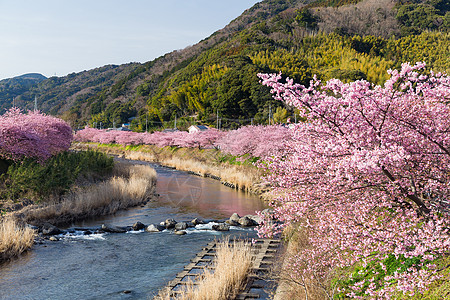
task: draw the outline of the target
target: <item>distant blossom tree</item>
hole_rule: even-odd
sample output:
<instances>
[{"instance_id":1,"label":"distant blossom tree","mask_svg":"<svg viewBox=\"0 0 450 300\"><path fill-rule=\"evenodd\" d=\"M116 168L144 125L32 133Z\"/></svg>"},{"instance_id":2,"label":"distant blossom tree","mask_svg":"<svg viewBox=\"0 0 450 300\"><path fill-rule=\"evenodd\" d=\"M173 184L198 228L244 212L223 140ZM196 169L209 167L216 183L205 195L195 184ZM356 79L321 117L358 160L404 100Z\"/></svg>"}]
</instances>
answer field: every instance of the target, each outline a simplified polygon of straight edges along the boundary
<instances>
[{"instance_id":1,"label":"distant blossom tree","mask_svg":"<svg viewBox=\"0 0 450 300\"><path fill-rule=\"evenodd\" d=\"M129 131L125 131L121 132L115 136L115 142L117 143L125 146L130 145L139 145L143 143L142 136L143 138L143 134L135 132ZM109 134L109 132L105 132L101 135ZM97 141L100 142L100 141L101 140Z\"/></svg>"},{"instance_id":2,"label":"distant blossom tree","mask_svg":"<svg viewBox=\"0 0 450 300\"><path fill-rule=\"evenodd\" d=\"M306 277L325 278L329 270L350 266L357 262L378 266L380 275L369 280L354 280L350 291L344 291L347 297L389 298L400 290L407 296L422 292L438 275L435 258L450 254L450 213L438 205L450 195L450 77L445 74L424 71L425 63L413 65L405 63L400 71L389 70L391 77L383 86L374 86L363 80L345 84L335 79L323 84L315 78L307 88L290 80L280 83L281 75L258 74L263 84L271 87L275 98L298 108L307 121L295 126L293 139L287 142L278 154L267 159L267 180L275 185L276 200L274 204L277 218L285 222L283 226L274 226L268 221L260 229L260 235L270 235L290 224L298 224L307 235L309 245L290 260L291 277L301 283ZM386 267L385 261L390 258L406 261L405 267L392 270Z\"/></svg>"},{"instance_id":3,"label":"distant blossom tree","mask_svg":"<svg viewBox=\"0 0 450 300\"><path fill-rule=\"evenodd\" d=\"M259 125L257 126L245 126L236 130L230 131L217 140L216 144L223 151L230 154L240 156L248 154L253 157L257 157L264 158L277 153L281 150L285 141L290 139L293 131L281 125L273 125L267 126Z\"/></svg>"},{"instance_id":4,"label":"distant blossom tree","mask_svg":"<svg viewBox=\"0 0 450 300\"><path fill-rule=\"evenodd\" d=\"M33 158L41 162L60 152L68 150L71 144L73 136L71 127L63 120L55 117L46 115L37 111L25 113L16 108L12 108L4 114L0 116L0 158L15 160L20 160L26 158Z\"/></svg>"},{"instance_id":5,"label":"distant blossom tree","mask_svg":"<svg viewBox=\"0 0 450 300\"><path fill-rule=\"evenodd\" d=\"M91 128L86 128L77 132L74 140L82 142L115 143L125 145L136 145L140 144L153 145L160 147L172 146L190 148L208 149L219 148L225 152L233 155L242 156L247 154L256 157L264 157L276 152L282 145L284 140L289 139L292 131L289 129L280 125L274 125L270 126L246 126L236 130L226 131L222 131L212 128L205 131L190 134L185 131L161 132L157 131L153 133L139 133L127 131L102 130Z\"/></svg>"},{"instance_id":6,"label":"distant blossom tree","mask_svg":"<svg viewBox=\"0 0 450 300\"><path fill-rule=\"evenodd\" d=\"M184 147L204 149L216 148L216 142L222 137L228 133L212 128L203 131L191 133L185 136L183 143L184 144L179 146Z\"/></svg>"},{"instance_id":7,"label":"distant blossom tree","mask_svg":"<svg viewBox=\"0 0 450 300\"><path fill-rule=\"evenodd\" d=\"M93 128L85 127L85 128L76 132L74 136L74 140L80 142L94 142L94 138L98 135L99 135L101 131L97 129Z\"/></svg>"}]
</instances>

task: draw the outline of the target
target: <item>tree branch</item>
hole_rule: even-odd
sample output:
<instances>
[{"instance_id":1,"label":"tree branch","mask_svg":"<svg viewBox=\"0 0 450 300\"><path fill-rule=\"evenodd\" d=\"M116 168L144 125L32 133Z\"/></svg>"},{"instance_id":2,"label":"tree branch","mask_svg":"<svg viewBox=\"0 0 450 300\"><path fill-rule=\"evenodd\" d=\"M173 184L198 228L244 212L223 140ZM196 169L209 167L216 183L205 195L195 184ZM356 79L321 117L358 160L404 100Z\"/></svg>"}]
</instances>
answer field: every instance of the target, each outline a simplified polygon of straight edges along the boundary
<instances>
[{"instance_id":1,"label":"tree branch","mask_svg":"<svg viewBox=\"0 0 450 300\"><path fill-rule=\"evenodd\" d=\"M414 202L419 208L420 213L423 215L428 215L430 212L430 210L425 204L417 195L413 194L414 195L409 194L401 187L400 186L401 191L405 194L407 198ZM395 183L396 181L395 177L384 167L382 167L382 171L391 182Z\"/></svg>"}]
</instances>

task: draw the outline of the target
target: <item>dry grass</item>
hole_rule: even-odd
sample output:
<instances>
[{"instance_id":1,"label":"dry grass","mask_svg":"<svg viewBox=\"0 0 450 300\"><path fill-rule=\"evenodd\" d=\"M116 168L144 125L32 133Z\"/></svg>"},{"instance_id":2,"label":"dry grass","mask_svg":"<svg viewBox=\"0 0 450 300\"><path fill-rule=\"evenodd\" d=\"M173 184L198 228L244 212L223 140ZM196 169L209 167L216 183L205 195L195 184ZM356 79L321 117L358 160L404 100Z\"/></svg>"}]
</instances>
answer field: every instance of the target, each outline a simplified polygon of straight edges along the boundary
<instances>
[{"instance_id":1,"label":"dry grass","mask_svg":"<svg viewBox=\"0 0 450 300\"><path fill-rule=\"evenodd\" d=\"M317 281L310 276L304 276L303 278L299 278L296 273L289 264L289 260L305 249L310 247L308 239L308 232L304 229L299 229L297 225L292 225L285 229L283 235L289 240L287 248L283 258L284 261L280 271L276 276L279 283L274 300L295 299L316 300L331 299L324 288L328 286L328 282Z\"/></svg>"},{"instance_id":2,"label":"dry grass","mask_svg":"<svg viewBox=\"0 0 450 300\"><path fill-rule=\"evenodd\" d=\"M153 195L155 190L156 174L155 170L149 166L139 165L126 166L122 163L116 171L122 173L122 175L113 177L107 181L96 184L86 188L79 188L74 190L70 193L60 202L36 208L28 208L20 212L24 215L24 221L31 223L37 223L44 221L54 224L58 224L65 223L80 219L101 215L112 214L119 210L138 205L150 199Z\"/></svg>"},{"instance_id":3,"label":"dry grass","mask_svg":"<svg viewBox=\"0 0 450 300\"><path fill-rule=\"evenodd\" d=\"M21 226L12 218L0 220L0 262L16 256L20 254L28 249L33 245L34 239L36 232L30 228Z\"/></svg>"},{"instance_id":4,"label":"dry grass","mask_svg":"<svg viewBox=\"0 0 450 300\"><path fill-rule=\"evenodd\" d=\"M158 161L157 160L156 156L150 153L141 152L131 151L127 151L125 157L126 158L131 160L135 160L152 162Z\"/></svg>"},{"instance_id":5,"label":"dry grass","mask_svg":"<svg viewBox=\"0 0 450 300\"><path fill-rule=\"evenodd\" d=\"M170 292L166 290L154 298L157 300L168 300L172 299L181 300L218 300L233 299L243 287L246 282L247 275L250 271L252 263L251 244L242 241L229 243L227 239L218 245L216 252L216 258L214 264L215 271L208 269L202 274L200 274L196 285L192 282L188 282L184 291L175 297L170 298Z\"/></svg>"},{"instance_id":6,"label":"dry grass","mask_svg":"<svg viewBox=\"0 0 450 300\"><path fill-rule=\"evenodd\" d=\"M196 160L176 157L165 159L161 162L165 165L176 168L177 170L190 171L197 173L203 176L209 175L213 175L221 178L222 181L231 183L243 190L251 190L254 183L258 181L259 175L257 169L253 168L253 169L246 168L239 166L231 166L213 165Z\"/></svg>"}]
</instances>

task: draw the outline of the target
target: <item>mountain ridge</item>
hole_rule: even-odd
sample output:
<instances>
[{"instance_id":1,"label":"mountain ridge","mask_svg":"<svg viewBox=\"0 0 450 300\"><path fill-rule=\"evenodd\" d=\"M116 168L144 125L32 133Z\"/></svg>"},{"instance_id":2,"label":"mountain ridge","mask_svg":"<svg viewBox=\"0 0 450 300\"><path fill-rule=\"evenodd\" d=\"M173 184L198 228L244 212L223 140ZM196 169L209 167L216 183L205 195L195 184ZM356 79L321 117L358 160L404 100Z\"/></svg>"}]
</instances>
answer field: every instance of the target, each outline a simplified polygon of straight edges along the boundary
<instances>
[{"instance_id":1,"label":"mountain ridge","mask_svg":"<svg viewBox=\"0 0 450 300\"><path fill-rule=\"evenodd\" d=\"M27 73L20 75L19 75L8 79L28 79L39 80L43 80L47 79L47 77L39 73Z\"/></svg>"}]
</instances>

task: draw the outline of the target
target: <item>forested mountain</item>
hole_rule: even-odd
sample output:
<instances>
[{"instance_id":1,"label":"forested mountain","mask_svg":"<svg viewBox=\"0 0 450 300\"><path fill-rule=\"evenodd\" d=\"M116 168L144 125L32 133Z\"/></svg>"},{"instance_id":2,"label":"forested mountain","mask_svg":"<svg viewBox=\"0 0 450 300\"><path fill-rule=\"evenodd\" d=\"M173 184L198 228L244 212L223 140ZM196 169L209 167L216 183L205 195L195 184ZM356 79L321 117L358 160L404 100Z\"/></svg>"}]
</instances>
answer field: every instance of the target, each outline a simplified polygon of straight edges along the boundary
<instances>
[{"instance_id":1,"label":"forested mountain","mask_svg":"<svg viewBox=\"0 0 450 300\"><path fill-rule=\"evenodd\" d=\"M28 91L33 87L38 85L41 82L47 79L46 77L40 74L34 73L26 74L12 78L6 79L0 81L0 111L4 111L4 109L12 106L15 102L14 98Z\"/></svg>"},{"instance_id":2,"label":"forested mountain","mask_svg":"<svg viewBox=\"0 0 450 300\"><path fill-rule=\"evenodd\" d=\"M260 85L257 76L258 72L281 72L301 83L307 83L315 73L321 79L339 78L345 80L366 79L376 84L382 84L387 77L386 69L397 68L402 62L426 61L431 69L450 72L450 0L363 0L321 0L317 1L297 0L265 0L253 6L225 27L194 46L169 53L153 61L142 64L129 64L118 66L107 66L63 77L54 77L26 86L15 95L20 106L31 108L34 95L38 96L39 108L49 113L61 115L76 127L83 126L88 122L107 126L127 122L129 118L137 116L132 123L135 130L143 130L147 127L173 126L173 119L178 118L178 125L185 126L193 122L216 124L218 112L223 127L232 127L238 124L265 123L270 116L277 121L284 121L286 117L295 113L289 108L281 108L281 103L272 99L268 89ZM4 109L11 105L12 91L3 88L0 81L0 108Z\"/></svg>"}]
</instances>

